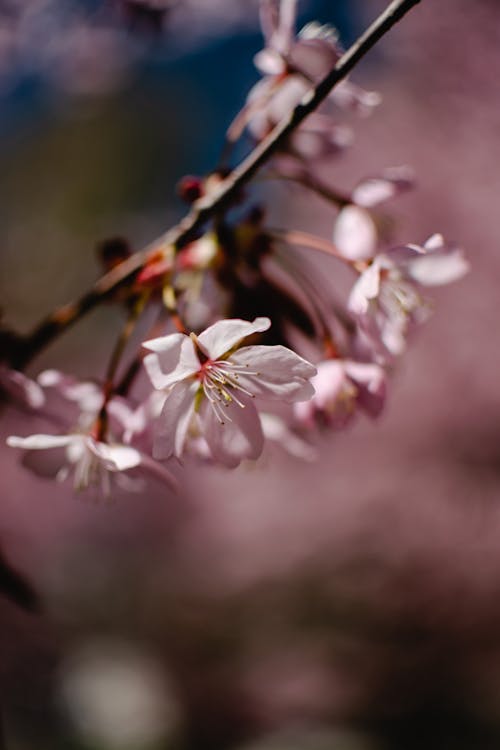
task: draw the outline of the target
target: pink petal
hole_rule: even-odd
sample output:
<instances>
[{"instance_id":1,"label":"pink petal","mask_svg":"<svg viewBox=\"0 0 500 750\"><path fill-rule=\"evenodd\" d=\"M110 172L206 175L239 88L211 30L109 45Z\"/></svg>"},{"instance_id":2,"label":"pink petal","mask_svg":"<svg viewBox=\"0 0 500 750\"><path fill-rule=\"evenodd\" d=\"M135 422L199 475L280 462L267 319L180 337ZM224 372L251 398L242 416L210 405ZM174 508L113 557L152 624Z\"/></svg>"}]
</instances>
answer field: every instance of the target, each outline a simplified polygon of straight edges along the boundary
<instances>
[{"instance_id":1,"label":"pink petal","mask_svg":"<svg viewBox=\"0 0 500 750\"><path fill-rule=\"evenodd\" d=\"M377 233L375 225L368 211L357 206L349 205L342 209L339 213L334 227L333 242L344 257L353 261L371 259L376 252L377 242Z\"/></svg>"},{"instance_id":2,"label":"pink petal","mask_svg":"<svg viewBox=\"0 0 500 750\"><path fill-rule=\"evenodd\" d=\"M345 361L344 366L347 374L356 384L358 388L358 403L370 416L375 417L379 416L383 408L386 397L386 374L382 367L376 364L350 361Z\"/></svg>"},{"instance_id":3,"label":"pink petal","mask_svg":"<svg viewBox=\"0 0 500 750\"><path fill-rule=\"evenodd\" d=\"M311 380L315 390L313 400L319 409L326 409L329 403L335 401L338 397L344 385L346 377L344 367L340 360L327 360L319 363L317 375Z\"/></svg>"},{"instance_id":4,"label":"pink petal","mask_svg":"<svg viewBox=\"0 0 500 750\"><path fill-rule=\"evenodd\" d=\"M37 379L38 383L44 388L49 389L53 389L69 401L75 404L79 410L88 413L93 413L98 411L102 403L103 396L102 390L96 383L87 381L81 382L74 377L54 369L49 369L40 373Z\"/></svg>"},{"instance_id":5,"label":"pink petal","mask_svg":"<svg viewBox=\"0 0 500 750\"><path fill-rule=\"evenodd\" d=\"M239 319L231 319L218 321L201 333L198 337L198 341L202 349L209 358L213 360L218 359L229 351L243 339L254 333L268 330L271 324L270 318L260 317L251 322Z\"/></svg>"},{"instance_id":6,"label":"pink petal","mask_svg":"<svg viewBox=\"0 0 500 750\"><path fill-rule=\"evenodd\" d=\"M242 408L233 402L227 408L227 419L221 424L208 400L204 399L201 405L199 415L199 421L202 432L214 460L229 468L235 468L244 458L253 459L258 458L262 451L264 439L260 420L254 405L250 399L244 396L239 400L246 405Z\"/></svg>"},{"instance_id":7,"label":"pink petal","mask_svg":"<svg viewBox=\"0 0 500 750\"><path fill-rule=\"evenodd\" d=\"M294 39L297 0L281 0L279 11L279 24L273 35L272 41L277 50L285 54L288 52Z\"/></svg>"},{"instance_id":8,"label":"pink petal","mask_svg":"<svg viewBox=\"0 0 500 750\"><path fill-rule=\"evenodd\" d=\"M153 349L153 353L148 355L144 359L144 366L154 387L161 390L168 388L178 382L195 374L200 368L200 362L197 356L192 340L184 334L170 334L172 335L146 342L142 345L149 349Z\"/></svg>"},{"instance_id":9,"label":"pink petal","mask_svg":"<svg viewBox=\"0 0 500 750\"><path fill-rule=\"evenodd\" d=\"M336 39L333 35L329 38L322 38L318 35L324 33L325 28L317 24L311 23L304 28L290 52L289 59L292 67L301 73L311 81L316 81L322 78L336 63L340 56L340 49L336 44Z\"/></svg>"},{"instance_id":10,"label":"pink petal","mask_svg":"<svg viewBox=\"0 0 500 750\"><path fill-rule=\"evenodd\" d=\"M238 380L254 395L260 395L282 399L289 402L306 400L312 397L314 390L309 380L316 374L316 368L311 364L291 350L283 346L259 346L243 347L232 355L230 361L242 367L248 368L249 374L241 373ZM252 376L251 372L258 373Z\"/></svg>"},{"instance_id":11,"label":"pink petal","mask_svg":"<svg viewBox=\"0 0 500 750\"><path fill-rule=\"evenodd\" d=\"M43 391L37 383L18 371L10 369L4 366L0 366L0 383L4 390L13 398L17 401L34 409L38 409L42 407L45 402L45 396Z\"/></svg>"},{"instance_id":12,"label":"pink petal","mask_svg":"<svg viewBox=\"0 0 500 750\"><path fill-rule=\"evenodd\" d=\"M194 398L200 383L179 382L172 389L166 398L160 415L156 424L156 432L154 442L153 456L157 459L163 459L168 458L174 454L180 456L182 452L186 435L194 409Z\"/></svg>"}]
</instances>

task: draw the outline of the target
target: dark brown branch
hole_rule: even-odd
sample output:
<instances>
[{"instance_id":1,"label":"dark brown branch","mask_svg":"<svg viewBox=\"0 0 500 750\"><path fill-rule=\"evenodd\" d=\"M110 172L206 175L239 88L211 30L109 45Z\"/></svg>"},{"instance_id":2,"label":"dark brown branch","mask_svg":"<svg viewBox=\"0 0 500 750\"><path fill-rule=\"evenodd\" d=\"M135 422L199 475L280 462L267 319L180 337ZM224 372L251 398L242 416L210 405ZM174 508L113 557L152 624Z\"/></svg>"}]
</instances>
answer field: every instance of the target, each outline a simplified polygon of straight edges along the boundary
<instances>
[{"instance_id":1,"label":"dark brown branch","mask_svg":"<svg viewBox=\"0 0 500 750\"><path fill-rule=\"evenodd\" d=\"M290 135L304 120L328 95L337 83L341 81L379 40L414 6L421 0L394 0L354 44L350 47L324 79L307 93L291 114L275 127L273 131L222 181L217 189L197 201L181 222L144 249L135 254L105 275L77 302L63 307L47 317L27 336L19 342L16 355L12 357L12 365L18 368L24 367L47 345L60 333L109 296L119 287L132 279L134 275L146 262L151 252L159 246L179 246L188 241L207 220L228 206L241 188L274 153L281 148Z\"/></svg>"}]
</instances>

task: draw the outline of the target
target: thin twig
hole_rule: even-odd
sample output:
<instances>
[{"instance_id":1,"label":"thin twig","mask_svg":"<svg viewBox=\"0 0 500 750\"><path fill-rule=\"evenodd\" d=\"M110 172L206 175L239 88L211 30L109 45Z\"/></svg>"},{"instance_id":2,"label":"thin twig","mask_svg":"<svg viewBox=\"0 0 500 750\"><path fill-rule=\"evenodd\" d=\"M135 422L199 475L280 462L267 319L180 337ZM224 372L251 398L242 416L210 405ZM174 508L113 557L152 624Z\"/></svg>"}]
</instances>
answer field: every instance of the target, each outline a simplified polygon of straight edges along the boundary
<instances>
[{"instance_id":1,"label":"thin twig","mask_svg":"<svg viewBox=\"0 0 500 750\"><path fill-rule=\"evenodd\" d=\"M85 294L75 303L64 306L47 317L28 335L19 341L10 363L20 369L25 366L60 333L130 280L159 246L181 246L191 239L195 233L205 222L230 204L233 198L267 160L279 149L310 113L314 111L329 94L336 84L344 78L377 42L413 7L421 0L394 0L338 61L334 68L312 89L304 97L291 113L219 184L218 188L196 201L191 210L178 224L152 243L123 262L105 275Z\"/></svg>"}]
</instances>

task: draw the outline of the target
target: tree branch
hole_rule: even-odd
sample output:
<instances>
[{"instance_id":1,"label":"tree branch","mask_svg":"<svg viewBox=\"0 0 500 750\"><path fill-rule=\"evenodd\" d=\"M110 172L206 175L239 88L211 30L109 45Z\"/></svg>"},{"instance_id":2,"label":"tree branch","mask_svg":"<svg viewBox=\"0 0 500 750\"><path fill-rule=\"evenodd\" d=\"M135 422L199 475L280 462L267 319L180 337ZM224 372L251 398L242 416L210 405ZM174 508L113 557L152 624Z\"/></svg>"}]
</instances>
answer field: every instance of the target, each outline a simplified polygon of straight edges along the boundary
<instances>
[{"instance_id":1,"label":"tree branch","mask_svg":"<svg viewBox=\"0 0 500 750\"><path fill-rule=\"evenodd\" d=\"M379 40L413 7L421 0L394 0L338 61L334 68L312 89L304 97L287 118L277 125L273 130L221 183L217 189L195 202L191 210L176 226L169 230L152 243L126 260L98 280L92 289L86 293L76 302L64 306L47 317L28 335L19 339L11 358L11 364L19 369L24 367L60 333L109 296L118 288L132 279L134 275L147 261L151 253L160 246L180 246L189 240L205 222L230 204L234 196L252 177L256 172L284 143L310 113L314 111L328 95L337 83L341 81Z\"/></svg>"}]
</instances>

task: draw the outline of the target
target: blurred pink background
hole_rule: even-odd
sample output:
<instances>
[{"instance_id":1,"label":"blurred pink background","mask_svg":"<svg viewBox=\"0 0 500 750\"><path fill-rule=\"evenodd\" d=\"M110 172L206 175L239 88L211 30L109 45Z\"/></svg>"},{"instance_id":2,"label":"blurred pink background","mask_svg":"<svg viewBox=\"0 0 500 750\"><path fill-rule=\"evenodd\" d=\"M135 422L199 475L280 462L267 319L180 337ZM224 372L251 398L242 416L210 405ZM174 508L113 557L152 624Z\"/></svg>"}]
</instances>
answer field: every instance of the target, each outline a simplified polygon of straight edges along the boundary
<instances>
[{"instance_id":1,"label":"blurred pink background","mask_svg":"<svg viewBox=\"0 0 500 750\"><path fill-rule=\"evenodd\" d=\"M254 466L246 465L233 472L189 466L184 497L166 496L163 491L117 497L113 505L97 504L31 476L7 447L0 452L2 487L0 538L5 555L34 584L44 606L41 616L24 614L6 601L1 603L1 691L7 748L337 748L341 750L436 748L491 749L500 743L500 352L497 317L500 254L498 250L500 7L494 0L423 0L356 71L355 81L380 92L384 102L369 119L353 121L356 138L351 150L323 170L325 179L344 189L390 165L411 164L417 172L417 189L387 206L398 241L422 242L437 230L464 247L473 267L467 279L434 294L435 313L418 333L394 375L386 412L376 424L360 418L347 432L323 436L318 463L302 465L273 448ZM173 222L181 209L170 200L177 177L196 168L187 152L203 120L216 122L217 103L196 86L196 68L164 85L164 101L158 101L159 88L143 77L130 83L128 91L85 101L68 100L23 123L3 148L1 288L6 319L25 330L54 304L71 298L96 276L88 251L102 235L120 231L139 246ZM100 373L119 315L104 308L42 355L32 369L70 364L82 376ZM321 201L281 187L274 218L330 237L334 215ZM2 436L41 430L33 419L8 408L2 414ZM385 6L376 0L356 2L360 27ZM114 698L107 710L95 697L105 685ZM138 696L125 694L123 684L138 684ZM142 731L133 711L149 718Z\"/></svg>"}]
</instances>

